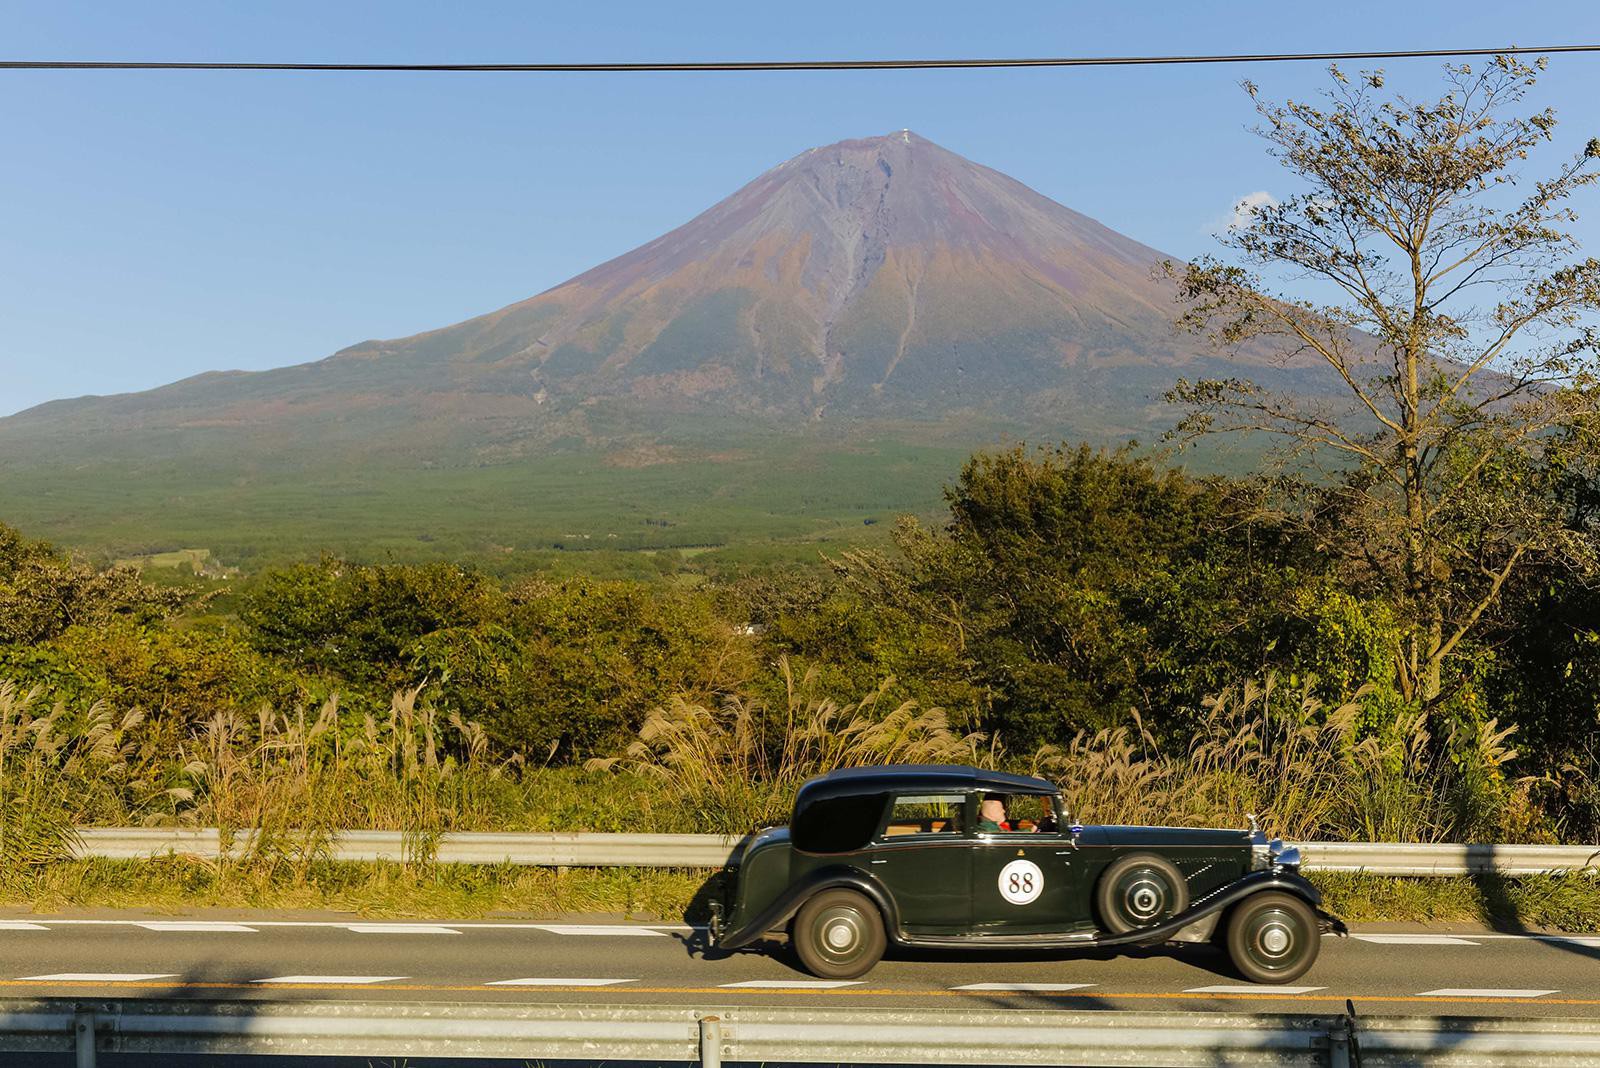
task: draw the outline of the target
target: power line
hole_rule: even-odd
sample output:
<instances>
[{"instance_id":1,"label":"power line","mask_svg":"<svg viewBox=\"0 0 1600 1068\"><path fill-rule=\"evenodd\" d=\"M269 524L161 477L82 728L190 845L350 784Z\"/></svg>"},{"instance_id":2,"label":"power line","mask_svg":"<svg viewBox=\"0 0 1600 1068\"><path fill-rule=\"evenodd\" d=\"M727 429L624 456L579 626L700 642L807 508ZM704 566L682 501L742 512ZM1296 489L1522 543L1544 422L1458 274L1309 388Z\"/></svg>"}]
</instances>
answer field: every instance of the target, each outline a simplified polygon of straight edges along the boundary
<instances>
[{"instance_id":1,"label":"power line","mask_svg":"<svg viewBox=\"0 0 1600 1068\"><path fill-rule=\"evenodd\" d=\"M1600 43L1536 48L1522 47L1261 54L944 59L834 60L593 63L419 63L183 62L75 60L0 60L0 70L155 70L180 71L570 73L845 71L860 70L962 69L1128 66L1473 57L1503 55L1582 53L1600 52Z\"/></svg>"}]
</instances>

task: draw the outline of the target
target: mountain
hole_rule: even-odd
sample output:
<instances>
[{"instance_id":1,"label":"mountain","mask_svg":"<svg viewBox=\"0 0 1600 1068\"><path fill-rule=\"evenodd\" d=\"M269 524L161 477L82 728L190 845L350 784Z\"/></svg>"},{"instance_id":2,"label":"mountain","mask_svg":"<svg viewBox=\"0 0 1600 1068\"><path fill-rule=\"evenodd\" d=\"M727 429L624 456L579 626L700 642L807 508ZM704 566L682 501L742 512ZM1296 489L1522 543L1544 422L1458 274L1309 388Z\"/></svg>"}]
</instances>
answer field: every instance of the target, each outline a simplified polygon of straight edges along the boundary
<instances>
[{"instance_id":1,"label":"mountain","mask_svg":"<svg viewBox=\"0 0 1600 1068\"><path fill-rule=\"evenodd\" d=\"M916 438L936 426L951 449L1005 436L1118 438L1149 433L1172 416L1158 398L1178 375L1201 376L1230 366L1200 341L1174 333L1174 292L1155 270L1165 256L1006 177L904 130L812 149L773 168L675 230L530 299L467 321L405 339L362 342L318 361L262 372L214 372L141 393L52 402L0 421L0 513L37 518L47 534L100 515L108 539L122 515L143 515L150 533L139 553L173 546L172 524L201 498L211 500L215 521L180 536L192 547L220 522L246 526L311 485L374 486L371 470L475 469L540 462L546 467L498 482L526 492L555 457L590 453L626 467L693 459L714 463L747 436ZM1260 362L1251 375L1291 387L1312 384L1309 373ZM888 487L851 505L851 515L893 495ZM725 491L710 475L692 494ZM792 473L798 484L821 476L802 466ZM918 487L937 487L937 477L924 473Z\"/></svg>"},{"instance_id":2,"label":"mountain","mask_svg":"<svg viewBox=\"0 0 1600 1068\"><path fill-rule=\"evenodd\" d=\"M536 437L575 407L605 399L662 411L712 410L781 418L916 417L970 410L1070 424L1089 406L1108 406L1127 423L1185 366L1209 357L1199 342L1174 335L1172 288L1152 276L1163 256L989 168L974 163L907 130L809 150L765 173L683 226L530 299L456 325L398 340L363 342L320 361L267 372L207 374L143 393L51 403L0 423L2 429L78 422L98 429L305 424L321 414L389 411L399 419L510 423Z\"/></svg>"}]
</instances>

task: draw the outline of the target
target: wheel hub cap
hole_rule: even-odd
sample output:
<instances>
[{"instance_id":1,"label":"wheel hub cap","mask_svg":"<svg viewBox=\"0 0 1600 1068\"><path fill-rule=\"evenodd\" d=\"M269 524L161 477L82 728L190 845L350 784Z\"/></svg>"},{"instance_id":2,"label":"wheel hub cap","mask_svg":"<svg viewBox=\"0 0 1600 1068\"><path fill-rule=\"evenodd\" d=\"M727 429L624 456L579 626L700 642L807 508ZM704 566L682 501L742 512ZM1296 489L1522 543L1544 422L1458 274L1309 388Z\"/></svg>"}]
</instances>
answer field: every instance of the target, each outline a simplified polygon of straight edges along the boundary
<instances>
[{"instance_id":1,"label":"wheel hub cap","mask_svg":"<svg viewBox=\"0 0 1600 1068\"><path fill-rule=\"evenodd\" d=\"M1253 933L1250 939L1250 952L1262 965L1274 969L1280 969L1289 966L1300 954L1302 930L1295 918L1277 908L1259 914L1253 921Z\"/></svg>"},{"instance_id":2,"label":"wheel hub cap","mask_svg":"<svg viewBox=\"0 0 1600 1068\"><path fill-rule=\"evenodd\" d=\"M1125 899L1130 917L1138 922L1147 922L1156 918L1164 906L1166 896L1163 888L1147 876L1128 888Z\"/></svg>"},{"instance_id":3,"label":"wheel hub cap","mask_svg":"<svg viewBox=\"0 0 1600 1068\"><path fill-rule=\"evenodd\" d=\"M1281 925L1271 925L1262 932L1261 941L1263 948L1268 952L1274 954L1280 954L1288 948L1292 940L1288 932Z\"/></svg>"},{"instance_id":4,"label":"wheel hub cap","mask_svg":"<svg viewBox=\"0 0 1600 1068\"><path fill-rule=\"evenodd\" d=\"M824 955L836 961L844 961L853 957L862 949L864 942L864 919L856 910L848 908L830 909L819 917L815 936L817 946Z\"/></svg>"}]
</instances>

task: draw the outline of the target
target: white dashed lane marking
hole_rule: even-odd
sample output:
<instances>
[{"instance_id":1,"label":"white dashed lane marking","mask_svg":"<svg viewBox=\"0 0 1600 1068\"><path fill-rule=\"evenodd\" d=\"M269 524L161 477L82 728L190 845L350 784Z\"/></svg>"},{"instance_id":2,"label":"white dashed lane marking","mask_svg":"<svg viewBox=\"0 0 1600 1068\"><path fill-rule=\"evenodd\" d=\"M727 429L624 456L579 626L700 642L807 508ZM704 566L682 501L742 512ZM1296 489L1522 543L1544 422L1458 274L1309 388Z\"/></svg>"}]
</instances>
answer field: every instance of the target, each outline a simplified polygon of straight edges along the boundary
<instances>
[{"instance_id":1,"label":"white dashed lane marking","mask_svg":"<svg viewBox=\"0 0 1600 1068\"><path fill-rule=\"evenodd\" d=\"M410 978L406 976L360 976L338 975L290 975L271 978L254 980L258 984L314 984L337 985L363 985L395 981Z\"/></svg>"},{"instance_id":2,"label":"white dashed lane marking","mask_svg":"<svg viewBox=\"0 0 1600 1068\"><path fill-rule=\"evenodd\" d=\"M363 934L458 935L458 930L446 926L418 924L410 925L388 924L349 924L346 929L354 933Z\"/></svg>"},{"instance_id":3,"label":"white dashed lane marking","mask_svg":"<svg viewBox=\"0 0 1600 1068\"><path fill-rule=\"evenodd\" d=\"M752 980L748 981L720 984L721 988L736 989L830 989L861 985L861 981L794 980Z\"/></svg>"},{"instance_id":4,"label":"white dashed lane marking","mask_svg":"<svg viewBox=\"0 0 1600 1068\"><path fill-rule=\"evenodd\" d=\"M141 921L136 925L147 930L161 932L224 933L257 933L255 928L241 924L204 921Z\"/></svg>"},{"instance_id":5,"label":"white dashed lane marking","mask_svg":"<svg viewBox=\"0 0 1600 1068\"><path fill-rule=\"evenodd\" d=\"M1386 945L1451 945L1476 946L1481 944L1466 938L1448 935L1424 934L1351 934L1352 938L1365 942Z\"/></svg>"},{"instance_id":6,"label":"white dashed lane marking","mask_svg":"<svg viewBox=\"0 0 1600 1068\"><path fill-rule=\"evenodd\" d=\"M136 982L168 978L172 978L175 973L56 973L21 977L21 981L105 983Z\"/></svg>"},{"instance_id":7,"label":"white dashed lane marking","mask_svg":"<svg viewBox=\"0 0 1600 1068\"><path fill-rule=\"evenodd\" d=\"M1096 986L1092 983L975 983L953 987L954 990L969 991L1017 992L1064 992Z\"/></svg>"},{"instance_id":8,"label":"white dashed lane marking","mask_svg":"<svg viewBox=\"0 0 1600 1068\"><path fill-rule=\"evenodd\" d=\"M1184 993L1209 994L1270 994L1299 995L1326 989L1320 986L1237 985L1220 984L1185 989Z\"/></svg>"},{"instance_id":9,"label":"white dashed lane marking","mask_svg":"<svg viewBox=\"0 0 1600 1068\"><path fill-rule=\"evenodd\" d=\"M22 921L0 921L0 931L45 931L50 930L46 925Z\"/></svg>"},{"instance_id":10,"label":"white dashed lane marking","mask_svg":"<svg viewBox=\"0 0 1600 1068\"><path fill-rule=\"evenodd\" d=\"M568 978L530 977L492 981L484 984L488 986L544 986L567 987L603 987L637 982L637 979Z\"/></svg>"},{"instance_id":11,"label":"white dashed lane marking","mask_svg":"<svg viewBox=\"0 0 1600 1068\"><path fill-rule=\"evenodd\" d=\"M1441 988L1422 992L1415 996L1449 998L1536 998L1559 992L1555 990L1455 988Z\"/></svg>"}]
</instances>

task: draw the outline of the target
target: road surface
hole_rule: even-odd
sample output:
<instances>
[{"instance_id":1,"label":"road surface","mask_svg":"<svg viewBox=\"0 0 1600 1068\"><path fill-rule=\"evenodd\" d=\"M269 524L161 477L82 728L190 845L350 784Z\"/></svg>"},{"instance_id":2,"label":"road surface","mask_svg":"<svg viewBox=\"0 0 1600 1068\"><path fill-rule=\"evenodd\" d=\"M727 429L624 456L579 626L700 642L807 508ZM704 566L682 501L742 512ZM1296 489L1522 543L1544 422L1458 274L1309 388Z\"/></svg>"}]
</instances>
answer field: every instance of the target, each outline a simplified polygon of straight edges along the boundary
<instances>
[{"instance_id":1,"label":"road surface","mask_svg":"<svg viewBox=\"0 0 1600 1068\"><path fill-rule=\"evenodd\" d=\"M1167 947L1121 954L899 954L854 983L820 982L800 971L780 940L729 955L705 951L703 932L689 927L592 921L362 921L343 917L297 918L258 912L179 917L119 914L0 916L0 995L20 996L397 999L436 1002L525 1002L718 1005L844 1005L1296 1012L1332 1012L1351 1000L1358 1014L1583 1017L1600 1016L1600 936L1359 929L1349 939L1325 938L1321 959L1291 987L1251 986L1230 973L1223 955L1203 947Z\"/></svg>"}]
</instances>

